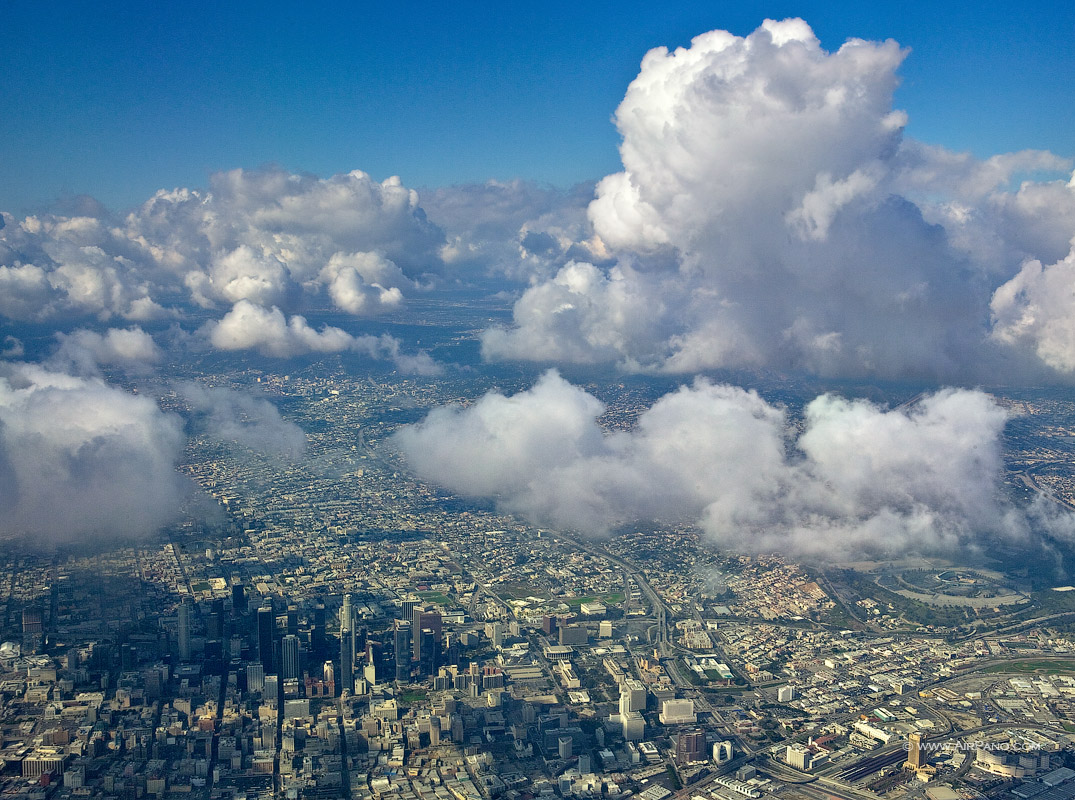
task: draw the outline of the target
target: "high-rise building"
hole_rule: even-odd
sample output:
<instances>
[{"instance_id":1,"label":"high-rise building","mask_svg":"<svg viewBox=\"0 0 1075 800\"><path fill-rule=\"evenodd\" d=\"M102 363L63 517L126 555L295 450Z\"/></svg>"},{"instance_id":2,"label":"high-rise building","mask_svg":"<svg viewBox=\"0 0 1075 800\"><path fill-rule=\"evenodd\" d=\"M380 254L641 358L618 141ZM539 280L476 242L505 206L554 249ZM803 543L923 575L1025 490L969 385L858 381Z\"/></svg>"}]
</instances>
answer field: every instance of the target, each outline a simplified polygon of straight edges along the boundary
<instances>
[{"instance_id":1,"label":"high-rise building","mask_svg":"<svg viewBox=\"0 0 1075 800\"><path fill-rule=\"evenodd\" d=\"M441 722L440 716L436 715L432 715L430 718L430 746L436 746L440 744Z\"/></svg>"},{"instance_id":2,"label":"high-rise building","mask_svg":"<svg viewBox=\"0 0 1075 800\"><path fill-rule=\"evenodd\" d=\"M190 634L190 607L185 599L180 604L178 610L178 644L179 656L182 661L189 661L191 657Z\"/></svg>"},{"instance_id":3,"label":"high-rise building","mask_svg":"<svg viewBox=\"0 0 1075 800\"><path fill-rule=\"evenodd\" d=\"M223 598L214 598L211 603L209 626L207 632L208 638L213 639L214 638L222 640L225 638L225 625L226 619L224 602ZM212 618L213 614L216 617L215 622Z\"/></svg>"},{"instance_id":4,"label":"high-rise building","mask_svg":"<svg viewBox=\"0 0 1075 800\"><path fill-rule=\"evenodd\" d=\"M915 731L909 735L908 744L908 754L906 766L911 769L918 769L923 765L922 760L922 747L921 749L922 735L920 732Z\"/></svg>"},{"instance_id":5,"label":"high-rise building","mask_svg":"<svg viewBox=\"0 0 1075 800\"><path fill-rule=\"evenodd\" d=\"M340 633L340 688L352 693L354 689L354 634L352 629L342 629Z\"/></svg>"},{"instance_id":6,"label":"high-rise building","mask_svg":"<svg viewBox=\"0 0 1075 800\"><path fill-rule=\"evenodd\" d=\"M325 661L323 667L322 680L327 684L335 685L335 670L332 661Z\"/></svg>"},{"instance_id":7,"label":"high-rise building","mask_svg":"<svg viewBox=\"0 0 1075 800\"><path fill-rule=\"evenodd\" d=\"M364 671L364 675L368 683L375 685L379 682L394 676L394 672L388 670L389 653L394 649L394 645L387 647L379 640L367 636L366 643L366 663Z\"/></svg>"},{"instance_id":8,"label":"high-rise building","mask_svg":"<svg viewBox=\"0 0 1075 800\"><path fill-rule=\"evenodd\" d=\"M558 755L561 760L567 760L572 758L573 750L573 740L572 736L568 735L566 736L558 736L557 740L558 748Z\"/></svg>"},{"instance_id":9,"label":"high-rise building","mask_svg":"<svg viewBox=\"0 0 1075 800\"><path fill-rule=\"evenodd\" d=\"M301 675L301 669L299 640L296 635L288 634L283 637L281 649L282 655L282 668L281 672L283 680L292 679L298 679Z\"/></svg>"},{"instance_id":10,"label":"high-rise building","mask_svg":"<svg viewBox=\"0 0 1075 800\"><path fill-rule=\"evenodd\" d=\"M620 715L622 728L622 733L624 738L629 741L640 741L644 738L645 730L645 719L640 711L632 711Z\"/></svg>"},{"instance_id":11,"label":"high-rise building","mask_svg":"<svg viewBox=\"0 0 1075 800\"><path fill-rule=\"evenodd\" d=\"M420 642L419 652L420 656L417 663L419 672L423 676L434 675L439 665L439 647L436 637L436 633L433 629L426 627L418 635Z\"/></svg>"},{"instance_id":12,"label":"high-rise building","mask_svg":"<svg viewBox=\"0 0 1075 800\"><path fill-rule=\"evenodd\" d=\"M677 739L675 759L678 764L685 765L703 762L707 761L705 732L700 729L679 732Z\"/></svg>"},{"instance_id":13,"label":"high-rise building","mask_svg":"<svg viewBox=\"0 0 1075 800\"><path fill-rule=\"evenodd\" d=\"M124 671L134 670L136 662L137 651L128 642L120 645L120 669Z\"/></svg>"},{"instance_id":14,"label":"high-rise building","mask_svg":"<svg viewBox=\"0 0 1075 800\"><path fill-rule=\"evenodd\" d=\"M265 673L264 666L259 662L255 662L247 665L246 672L247 689L251 692L259 692L263 689L265 680Z\"/></svg>"},{"instance_id":15,"label":"high-rise building","mask_svg":"<svg viewBox=\"0 0 1075 800\"><path fill-rule=\"evenodd\" d=\"M408 621L413 622L414 610L421 605L421 600L413 598L403 599L401 606L401 619Z\"/></svg>"},{"instance_id":16,"label":"high-rise building","mask_svg":"<svg viewBox=\"0 0 1075 800\"><path fill-rule=\"evenodd\" d=\"M276 707L282 687L282 685L277 675L270 674L265 676L262 691L263 699L272 706Z\"/></svg>"},{"instance_id":17,"label":"high-rise building","mask_svg":"<svg viewBox=\"0 0 1075 800\"><path fill-rule=\"evenodd\" d=\"M247 602L244 585L240 582L232 584L231 590L233 615L240 616L246 613L247 609Z\"/></svg>"},{"instance_id":18,"label":"high-rise building","mask_svg":"<svg viewBox=\"0 0 1075 800\"><path fill-rule=\"evenodd\" d=\"M395 681L406 682L410 680L412 646L411 641L412 630L411 623L406 620L397 620L394 627L393 638L395 661Z\"/></svg>"},{"instance_id":19,"label":"high-rise building","mask_svg":"<svg viewBox=\"0 0 1075 800\"><path fill-rule=\"evenodd\" d=\"M678 699L670 698L663 701L658 717L660 722L665 725L695 724L696 716L694 709L694 701L690 699Z\"/></svg>"},{"instance_id":20,"label":"high-rise building","mask_svg":"<svg viewBox=\"0 0 1075 800\"><path fill-rule=\"evenodd\" d=\"M442 617L438 611L415 608L413 613L412 626L413 650L413 658L415 662L421 663L422 659L421 647L422 643L420 632L425 629L431 629L434 633L434 641L439 646L443 639L442 624Z\"/></svg>"},{"instance_id":21,"label":"high-rise building","mask_svg":"<svg viewBox=\"0 0 1075 800\"><path fill-rule=\"evenodd\" d=\"M288 604L286 612L286 635L290 635L297 636L298 632L298 626L299 610L297 605L293 604Z\"/></svg>"},{"instance_id":22,"label":"high-rise building","mask_svg":"<svg viewBox=\"0 0 1075 800\"><path fill-rule=\"evenodd\" d=\"M499 648L503 646L503 625L498 621L487 622L485 628L487 636L494 647Z\"/></svg>"},{"instance_id":23,"label":"high-rise building","mask_svg":"<svg viewBox=\"0 0 1075 800\"><path fill-rule=\"evenodd\" d=\"M718 742L714 743L712 750L713 759L718 765L722 765L731 761L734 756L734 750L733 743L728 740Z\"/></svg>"},{"instance_id":24,"label":"high-rise building","mask_svg":"<svg viewBox=\"0 0 1075 800\"><path fill-rule=\"evenodd\" d=\"M785 757L786 763L795 768L809 773L813 767L816 754L815 750L799 742L795 742L786 746Z\"/></svg>"},{"instance_id":25,"label":"high-rise building","mask_svg":"<svg viewBox=\"0 0 1075 800\"><path fill-rule=\"evenodd\" d=\"M588 631L585 625L561 625L558 629L558 637L560 645L585 645L588 641Z\"/></svg>"},{"instance_id":26,"label":"high-rise building","mask_svg":"<svg viewBox=\"0 0 1075 800\"><path fill-rule=\"evenodd\" d=\"M215 612L210 612L207 617L206 622L206 639L213 640L224 641L224 628L223 619L221 615Z\"/></svg>"},{"instance_id":27,"label":"high-rise building","mask_svg":"<svg viewBox=\"0 0 1075 800\"><path fill-rule=\"evenodd\" d=\"M326 608L323 602L319 601L314 605L313 612L313 618L311 627L310 642L312 652L319 655L323 653L325 645L326 625Z\"/></svg>"},{"instance_id":28,"label":"high-rise building","mask_svg":"<svg viewBox=\"0 0 1075 800\"><path fill-rule=\"evenodd\" d=\"M202 660L204 671L210 674L225 674L225 668L229 659L225 659L224 646L224 642L216 639L205 641L204 654Z\"/></svg>"},{"instance_id":29,"label":"high-rise building","mask_svg":"<svg viewBox=\"0 0 1075 800\"><path fill-rule=\"evenodd\" d=\"M340 612L340 620L341 630L346 627L348 629L353 629L353 618L352 597L349 593L344 595Z\"/></svg>"},{"instance_id":30,"label":"high-rise building","mask_svg":"<svg viewBox=\"0 0 1075 800\"><path fill-rule=\"evenodd\" d=\"M627 679L620 684L619 712L623 714L633 711L645 711L647 702L647 691L644 685L638 679Z\"/></svg>"},{"instance_id":31,"label":"high-rise building","mask_svg":"<svg viewBox=\"0 0 1075 800\"><path fill-rule=\"evenodd\" d=\"M259 658L267 674L273 674L276 670L275 663L273 657L273 648L275 632L275 616L271 605L259 608L257 614L258 646L258 652Z\"/></svg>"},{"instance_id":32,"label":"high-rise building","mask_svg":"<svg viewBox=\"0 0 1075 800\"><path fill-rule=\"evenodd\" d=\"M43 616L41 606L36 603L27 607L22 610L22 625L23 635L34 635L43 633Z\"/></svg>"}]
</instances>

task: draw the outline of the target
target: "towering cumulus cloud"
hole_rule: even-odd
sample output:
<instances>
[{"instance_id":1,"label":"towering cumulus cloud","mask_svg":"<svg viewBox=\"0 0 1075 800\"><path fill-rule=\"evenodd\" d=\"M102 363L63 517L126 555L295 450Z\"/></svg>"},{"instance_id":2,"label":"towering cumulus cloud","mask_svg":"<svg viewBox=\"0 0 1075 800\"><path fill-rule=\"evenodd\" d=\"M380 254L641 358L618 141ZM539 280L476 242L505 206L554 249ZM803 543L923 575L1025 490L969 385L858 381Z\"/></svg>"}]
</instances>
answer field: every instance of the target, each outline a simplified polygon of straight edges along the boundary
<instances>
[{"instance_id":1,"label":"towering cumulus cloud","mask_svg":"<svg viewBox=\"0 0 1075 800\"><path fill-rule=\"evenodd\" d=\"M0 374L0 536L27 537L44 542L70 541L89 536L136 536L151 533L176 515L185 484L173 468L182 453L184 438L178 418L163 414L152 400L110 387L99 380L75 377L28 365L3 365Z\"/></svg>"},{"instance_id":2,"label":"towering cumulus cloud","mask_svg":"<svg viewBox=\"0 0 1075 800\"><path fill-rule=\"evenodd\" d=\"M633 431L605 434L595 420L604 411L600 401L550 371L532 389L509 398L492 392L468 408L437 408L421 423L400 430L395 440L417 473L464 495L495 498L505 510L521 513L537 523L600 533L630 521L698 522L712 539L731 549L813 555L952 551L973 544L981 535L1021 532L1025 527L1013 510L999 506L996 496L1002 465L999 439L1007 416L987 395L977 391L945 390L922 400L910 409L885 410L869 403L821 396L807 406L803 431L792 435L785 413L753 392L700 380L664 397L641 415Z\"/></svg>"},{"instance_id":3,"label":"towering cumulus cloud","mask_svg":"<svg viewBox=\"0 0 1075 800\"><path fill-rule=\"evenodd\" d=\"M1045 268L1038 260L1028 261L1016 276L995 291L991 306L995 321L993 336L1000 341L1030 349L1044 362L1061 373L1075 374L1075 249L1063 259Z\"/></svg>"},{"instance_id":4,"label":"towering cumulus cloud","mask_svg":"<svg viewBox=\"0 0 1075 800\"><path fill-rule=\"evenodd\" d=\"M487 331L483 341L485 357L618 363L628 368L689 372L715 367L760 365L802 368L823 374L975 378L992 362L1005 338L989 337L989 296L1028 259L1059 259L1075 231L1075 204L1066 182L1027 183L1011 192L1012 177L1026 170L1071 170L1071 161L1032 151L980 161L905 139L906 115L891 106L898 68L907 53L894 42L849 41L835 52L826 52L803 20L767 21L745 39L719 30L696 37L689 48L649 51L616 114L624 170L600 181L588 212L595 234L618 261L614 268L575 263L529 289L515 306L515 326Z\"/></svg>"}]
</instances>

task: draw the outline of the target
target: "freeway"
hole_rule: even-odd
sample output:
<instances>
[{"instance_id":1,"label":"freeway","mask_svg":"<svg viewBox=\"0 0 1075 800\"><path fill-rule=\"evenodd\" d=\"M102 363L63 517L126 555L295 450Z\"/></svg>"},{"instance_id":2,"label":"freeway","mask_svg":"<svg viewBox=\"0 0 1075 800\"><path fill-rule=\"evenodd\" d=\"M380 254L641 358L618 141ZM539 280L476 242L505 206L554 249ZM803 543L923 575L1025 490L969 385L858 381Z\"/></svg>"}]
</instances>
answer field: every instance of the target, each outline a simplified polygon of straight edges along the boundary
<instances>
[{"instance_id":1,"label":"freeway","mask_svg":"<svg viewBox=\"0 0 1075 800\"><path fill-rule=\"evenodd\" d=\"M635 565L611 553L605 549L582 541L557 531L547 532L554 538L593 555L607 560L620 567L632 578L649 601L657 619L657 647L662 657L666 656L669 644L669 639L667 619L667 608L663 602Z\"/></svg>"}]
</instances>

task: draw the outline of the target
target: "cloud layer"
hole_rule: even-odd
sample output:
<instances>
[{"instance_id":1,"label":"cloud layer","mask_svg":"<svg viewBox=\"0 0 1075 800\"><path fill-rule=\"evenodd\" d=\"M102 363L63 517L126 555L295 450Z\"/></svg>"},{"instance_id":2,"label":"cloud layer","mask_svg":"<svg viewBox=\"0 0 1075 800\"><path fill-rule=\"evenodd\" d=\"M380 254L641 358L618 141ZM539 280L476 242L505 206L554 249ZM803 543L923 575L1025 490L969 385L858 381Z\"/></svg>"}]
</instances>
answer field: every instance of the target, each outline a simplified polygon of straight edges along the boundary
<instances>
[{"instance_id":1,"label":"cloud layer","mask_svg":"<svg viewBox=\"0 0 1075 800\"><path fill-rule=\"evenodd\" d=\"M898 67L907 53L894 42L849 41L834 53L826 52L803 20L768 21L745 38L717 30L695 38L689 48L649 51L616 114L624 170L600 181L588 212L597 238L617 261L613 268L577 260L529 289L515 306L514 326L487 331L482 342L486 358L618 363L625 368L688 372L727 366L791 367L829 375L869 375L975 380L1015 353L1040 368L1035 349L1002 332L990 337L990 296L1031 258L1050 263L1063 257L1075 232L1075 187L1065 181L1025 182L1013 191L1011 180L1030 171L1070 171L1072 161L1034 150L981 161L909 140L902 135L907 116L891 107ZM1070 373L1061 360L1051 356L1044 364Z\"/></svg>"},{"instance_id":2,"label":"cloud layer","mask_svg":"<svg viewBox=\"0 0 1075 800\"><path fill-rule=\"evenodd\" d=\"M904 50L896 43L853 40L827 53L803 20L766 21L746 38L715 30L696 37L688 48L650 50L616 113L623 169L596 183L563 190L523 181L489 182L431 189L423 200L396 177L379 182L359 170L323 178L271 168L223 172L212 176L208 190L164 189L121 220L90 201L62 213L2 218L0 229L0 316L15 320L182 320L192 304L215 314L219 341L235 344L252 334L235 330L238 320L283 313L285 333L257 339L257 349L277 355L339 351L349 346L330 329L304 330L299 315L327 307L360 317L399 311L411 295L493 278L519 292L513 324L484 331L481 348L486 359L615 364L626 370L689 373L724 367L773 367L836 376L874 375L971 383L1001 374L1016 381L1075 373L1075 343L1058 338L1067 309L1031 299L1035 284L1064 284L1075 231L1075 182L1069 181L1072 160L1034 149L979 159L905 137L906 114L892 107Z\"/></svg>"},{"instance_id":3,"label":"cloud layer","mask_svg":"<svg viewBox=\"0 0 1075 800\"><path fill-rule=\"evenodd\" d=\"M597 534L636 520L699 524L713 541L739 551L774 551L811 556L863 553L953 552L988 535L1025 533L1026 522L996 499L1002 468L1000 436L1007 417L988 395L977 391L945 390L925 398L910 409L887 410L867 402L821 396L807 406L802 433L792 433L785 411L742 389L699 380L664 397L642 414L632 432L604 433L595 420L605 410L598 400L550 371L531 389L511 397L491 392L469 407L438 407L421 423L402 429L394 439L418 475L466 496L494 498L504 508L542 524Z\"/></svg>"},{"instance_id":4,"label":"cloud layer","mask_svg":"<svg viewBox=\"0 0 1075 800\"><path fill-rule=\"evenodd\" d=\"M419 277L443 269L438 250L446 243L442 231L427 220L414 191L402 186L397 177L379 183L358 171L322 179L269 169L257 171L234 170L213 175L208 192L185 189L161 191L124 219L115 219L98 207L87 208L87 216L34 215L18 221L6 214L0 234L0 315L19 320L37 320L74 315L145 320L174 315L189 302L207 308L231 305L243 299L267 307L294 308L306 300L329 303L349 313L368 315L397 307Z\"/></svg>"},{"instance_id":5,"label":"cloud layer","mask_svg":"<svg viewBox=\"0 0 1075 800\"><path fill-rule=\"evenodd\" d=\"M75 377L24 364L0 365L0 536L25 537L48 543L72 541L88 536L127 537L150 534L175 517L186 486L174 468L182 453L184 438L178 418L163 413L151 399L107 386L100 379Z\"/></svg>"}]
</instances>

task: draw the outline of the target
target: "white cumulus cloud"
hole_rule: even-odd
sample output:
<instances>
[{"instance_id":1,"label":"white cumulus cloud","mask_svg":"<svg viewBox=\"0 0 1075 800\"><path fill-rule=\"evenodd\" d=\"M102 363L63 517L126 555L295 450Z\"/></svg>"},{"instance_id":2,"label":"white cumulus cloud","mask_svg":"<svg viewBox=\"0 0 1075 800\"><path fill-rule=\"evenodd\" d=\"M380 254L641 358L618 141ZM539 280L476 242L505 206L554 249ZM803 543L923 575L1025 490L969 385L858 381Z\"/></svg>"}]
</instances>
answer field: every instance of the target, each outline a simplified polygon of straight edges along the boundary
<instances>
[{"instance_id":1,"label":"white cumulus cloud","mask_svg":"<svg viewBox=\"0 0 1075 800\"><path fill-rule=\"evenodd\" d=\"M1075 372L1075 248L1066 257L1051 265L1043 266L1040 261L1032 260L1025 263L1019 273L995 291L991 305L994 323L992 334L999 341L1031 351L1042 361L1059 372L1069 374Z\"/></svg>"},{"instance_id":2,"label":"white cumulus cloud","mask_svg":"<svg viewBox=\"0 0 1075 800\"><path fill-rule=\"evenodd\" d=\"M1017 188L1010 184L1020 176L1071 169L1071 160L1035 150L979 160L906 139L906 115L892 106L898 68L907 54L897 43L851 39L833 53L824 50L805 21L768 21L745 38L718 30L696 37L688 48L650 50L616 113L623 170L600 180L588 212L596 237L618 263L597 262L583 286L577 262L535 282L515 304L513 326L489 331L482 340L485 358L614 363L625 369L683 372L750 365L800 369L826 375L874 375L969 381L995 374L1001 358L1010 358L1002 337L990 336L989 297L1029 259L1062 259L1075 232L1075 200L1066 181L1024 179ZM624 298L645 313L625 313Z\"/></svg>"},{"instance_id":3,"label":"white cumulus cloud","mask_svg":"<svg viewBox=\"0 0 1075 800\"><path fill-rule=\"evenodd\" d=\"M175 470L185 441L178 418L163 413L151 399L112 388L98 379L76 377L25 364L0 365L0 536L29 538L42 542L74 541L87 536L126 537L150 534L175 517L187 486Z\"/></svg>"},{"instance_id":4,"label":"white cumulus cloud","mask_svg":"<svg viewBox=\"0 0 1075 800\"><path fill-rule=\"evenodd\" d=\"M205 324L202 331L213 347L224 351L256 350L265 355L282 358L313 353L337 353L349 351L360 353L374 359L391 361L401 371L414 374L437 374L442 368L426 353L407 354L403 352L399 341L390 335L374 336L370 335L354 336L334 326L325 325L315 330L302 315L287 316L277 307L265 308L246 300L240 300L221 320Z\"/></svg>"},{"instance_id":5,"label":"white cumulus cloud","mask_svg":"<svg viewBox=\"0 0 1075 800\"><path fill-rule=\"evenodd\" d=\"M57 333L59 347L51 362L66 367L73 367L81 374L94 374L99 365L123 367L135 371L144 371L160 361L162 354L152 337L138 326L125 329L111 328L102 333L84 329L78 329L69 334Z\"/></svg>"},{"instance_id":6,"label":"white cumulus cloud","mask_svg":"<svg viewBox=\"0 0 1075 800\"><path fill-rule=\"evenodd\" d=\"M550 371L531 389L510 397L491 392L469 407L435 408L423 422L402 429L394 439L418 475L468 496L494 498L506 510L521 514L538 523L598 534L636 520L699 524L714 541L739 551L774 551L813 556L867 553L946 552L973 546L986 535L1024 536L1027 521L996 498L1002 469L1000 438L1007 416L987 394L966 390L943 390L906 409L884 409L868 402L823 395L807 405L802 433L795 435L784 410L748 391L699 379L663 397L641 415L632 431L604 433L595 421L604 409L598 400Z\"/></svg>"},{"instance_id":7,"label":"white cumulus cloud","mask_svg":"<svg viewBox=\"0 0 1075 800\"><path fill-rule=\"evenodd\" d=\"M43 320L72 315L140 321L178 315L189 302L207 308L227 307L241 300L292 310L307 302L328 302L349 313L367 315L397 306L423 276L444 271L440 250L446 243L443 231L427 219L415 191L404 187L397 177L378 182L359 170L322 179L271 168L256 171L234 170L213 175L208 190L162 190L122 220L91 204L82 216L39 214L19 220L4 213L0 227L0 315L19 320Z\"/></svg>"}]
</instances>

